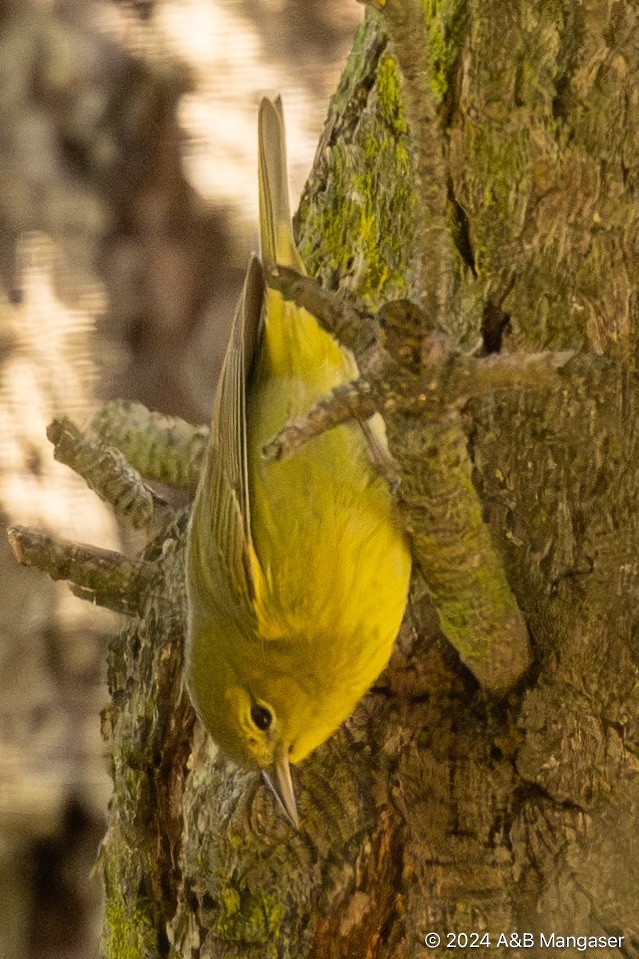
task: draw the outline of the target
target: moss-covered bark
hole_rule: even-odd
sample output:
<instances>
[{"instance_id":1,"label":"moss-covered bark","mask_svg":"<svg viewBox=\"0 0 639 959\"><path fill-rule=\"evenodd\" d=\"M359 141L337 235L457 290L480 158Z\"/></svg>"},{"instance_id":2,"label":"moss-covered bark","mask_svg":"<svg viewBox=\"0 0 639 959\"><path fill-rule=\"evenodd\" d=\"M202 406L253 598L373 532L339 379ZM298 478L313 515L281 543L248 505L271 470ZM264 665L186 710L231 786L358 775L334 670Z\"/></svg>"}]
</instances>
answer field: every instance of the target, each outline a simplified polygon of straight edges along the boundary
<instances>
[{"instance_id":1,"label":"moss-covered bark","mask_svg":"<svg viewBox=\"0 0 639 959\"><path fill-rule=\"evenodd\" d=\"M487 698L438 630L429 584L417 568L408 613L390 668L343 729L295 771L303 829L293 832L256 776L233 770L194 721L179 681L184 606L179 583L183 528L173 529L165 546L166 585L157 589L140 624L114 642L110 666L115 789L103 854L107 894L105 945L109 959L149 956L229 957L410 957L445 955L446 933L506 934L623 935L626 957L639 951L638 729L638 413L633 365L637 347L637 188L639 181L639 14L631 0L408 2L389 0L381 14L367 20L338 92L300 214L299 235L302 255L323 281L375 308L399 295L447 306L443 321L460 346L519 351L573 347L615 359L592 388L506 394L475 402L464 419L473 478L490 538L531 633L534 667L506 701ZM389 422L389 436L404 475L423 485L426 467L418 452L438 447L427 424L407 418ZM433 256L449 285L434 290L428 268L431 239ZM554 955L536 941L534 948L501 947L501 955ZM422 945L429 930L443 937L439 950ZM429 168L445 176L442 184L423 183Z\"/></svg>"}]
</instances>

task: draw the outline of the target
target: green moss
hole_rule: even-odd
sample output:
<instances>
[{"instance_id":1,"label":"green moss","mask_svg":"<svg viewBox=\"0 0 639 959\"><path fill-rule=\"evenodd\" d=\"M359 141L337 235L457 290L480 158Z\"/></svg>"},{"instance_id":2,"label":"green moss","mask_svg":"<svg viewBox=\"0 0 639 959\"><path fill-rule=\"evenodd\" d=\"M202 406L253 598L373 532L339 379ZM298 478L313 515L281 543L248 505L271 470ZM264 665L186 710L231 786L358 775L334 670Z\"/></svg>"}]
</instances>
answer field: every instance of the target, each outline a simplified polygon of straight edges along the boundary
<instances>
[{"instance_id":1,"label":"green moss","mask_svg":"<svg viewBox=\"0 0 639 959\"><path fill-rule=\"evenodd\" d=\"M379 116L397 136L404 136L408 131L400 91L400 82L398 69L394 59L389 56L385 56L380 59L376 80L376 86Z\"/></svg>"},{"instance_id":2,"label":"green moss","mask_svg":"<svg viewBox=\"0 0 639 959\"><path fill-rule=\"evenodd\" d=\"M390 298L408 295L409 291L405 279L406 263L410 261L409 238L415 234L414 221L415 204L414 173L406 122L400 95L397 68L391 57L385 55L380 60L375 83L359 116L350 141L345 137L326 151L315 191L304 198L300 211L303 230L300 239L300 251L311 273L334 283L335 278L356 277L351 284L360 300L373 308Z\"/></svg>"},{"instance_id":3,"label":"green moss","mask_svg":"<svg viewBox=\"0 0 639 959\"><path fill-rule=\"evenodd\" d=\"M161 876L162 864L155 847L150 851L143 843L131 844L130 831L122 830L122 823L130 823L132 819L132 807L129 799L120 793L117 797L118 805L122 818L112 821L105 843L105 850L100 858L104 869L103 878L105 901L101 955L106 959L144 959L157 952L158 934L163 927L166 917L163 911L161 899Z\"/></svg>"},{"instance_id":4,"label":"green moss","mask_svg":"<svg viewBox=\"0 0 639 959\"><path fill-rule=\"evenodd\" d=\"M241 902L239 893L235 887L227 886L220 893L220 899L221 905L227 917L235 916L239 910Z\"/></svg>"},{"instance_id":5,"label":"green moss","mask_svg":"<svg viewBox=\"0 0 639 959\"><path fill-rule=\"evenodd\" d=\"M455 64L457 60L461 41L465 28L467 17L466 4L457 0L422 0L425 20L431 67L431 88L437 99L441 100L446 93Z\"/></svg>"},{"instance_id":6,"label":"green moss","mask_svg":"<svg viewBox=\"0 0 639 959\"><path fill-rule=\"evenodd\" d=\"M148 913L137 898L130 899L124 895L124 880L125 872L121 872L116 868L117 859L112 846L109 850L109 870L105 879L106 893L104 930L102 942L102 954L105 959L145 959L156 944L156 934Z\"/></svg>"},{"instance_id":7,"label":"green moss","mask_svg":"<svg viewBox=\"0 0 639 959\"><path fill-rule=\"evenodd\" d=\"M487 124L475 125L468 122L466 139L471 175L468 182L471 186L469 214L473 224L473 247L477 276L487 276L499 271L499 263L505 241L514 235L525 214L528 192L523 183L529 179L530 141L529 131L514 123L511 136L506 135L503 129L498 130Z\"/></svg>"},{"instance_id":8,"label":"green moss","mask_svg":"<svg viewBox=\"0 0 639 959\"><path fill-rule=\"evenodd\" d=\"M268 893L240 892L237 888L226 886L219 895L221 908L215 923L216 932L228 941L237 941L249 944L263 944L277 941L284 916L284 911L280 901Z\"/></svg>"},{"instance_id":9,"label":"green moss","mask_svg":"<svg viewBox=\"0 0 639 959\"><path fill-rule=\"evenodd\" d=\"M105 908L106 927L108 931L103 941L103 954L106 959L146 959L149 953L149 946L154 940L153 932L144 913L131 908L120 896L117 900L111 896Z\"/></svg>"}]
</instances>

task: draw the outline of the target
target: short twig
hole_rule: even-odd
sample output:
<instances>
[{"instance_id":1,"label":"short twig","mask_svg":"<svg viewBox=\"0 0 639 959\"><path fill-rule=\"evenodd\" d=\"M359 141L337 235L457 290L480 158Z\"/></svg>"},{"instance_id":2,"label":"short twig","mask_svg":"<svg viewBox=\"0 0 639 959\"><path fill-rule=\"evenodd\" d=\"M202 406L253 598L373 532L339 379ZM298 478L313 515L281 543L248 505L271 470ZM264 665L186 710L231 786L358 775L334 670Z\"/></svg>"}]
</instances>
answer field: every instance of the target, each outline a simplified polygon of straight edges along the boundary
<instances>
[{"instance_id":1,"label":"short twig","mask_svg":"<svg viewBox=\"0 0 639 959\"><path fill-rule=\"evenodd\" d=\"M498 354L482 357L465 356L460 358L450 376L450 402L458 405L493 392L504 390L555 389L562 385L569 385L569 364L577 355L576 351L564 351L527 354Z\"/></svg>"},{"instance_id":2,"label":"short twig","mask_svg":"<svg viewBox=\"0 0 639 959\"><path fill-rule=\"evenodd\" d=\"M55 580L67 580L85 598L91 597L97 604L131 615L140 613L158 574L156 564L145 560L132 561L119 553L62 539L45 532L20 526L13 526L8 529L9 543L18 562L25 566L38 568Z\"/></svg>"},{"instance_id":3,"label":"short twig","mask_svg":"<svg viewBox=\"0 0 639 959\"><path fill-rule=\"evenodd\" d=\"M171 417L146 409L142 404L122 401L113 401L105 404L92 420L91 429L105 442L121 451L129 463L145 477L174 487L193 489L197 486L203 456L209 433L208 427L195 427L176 417Z\"/></svg>"},{"instance_id":4,"label":"short twig","mask_svg":"<svg viewBox=\"0 0 639 959\"><path fill-rule=\"evenodd\" d=\"M47 428L47 438L53 443L55 459L67 465L84 478L88 486L104 501L110 504L118 517L136 529L146 528L151 524L154 513L154 495L143 481L138 472L129 465L121 452L103 443L97 439L86 436L70 419L63 417L53 421Z\"/></svg>"}]
</instances>

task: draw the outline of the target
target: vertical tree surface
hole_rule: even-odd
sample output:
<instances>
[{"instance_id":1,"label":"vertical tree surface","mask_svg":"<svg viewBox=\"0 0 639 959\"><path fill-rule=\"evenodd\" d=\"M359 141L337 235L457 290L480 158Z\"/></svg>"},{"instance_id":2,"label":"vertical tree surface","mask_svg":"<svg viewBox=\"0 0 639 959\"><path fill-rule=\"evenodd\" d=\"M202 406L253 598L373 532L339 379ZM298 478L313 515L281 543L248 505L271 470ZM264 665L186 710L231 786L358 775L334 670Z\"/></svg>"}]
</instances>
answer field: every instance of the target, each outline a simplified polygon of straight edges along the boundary
<instances>
[{"instance_id":1,"label":"vertical tree surface","mask_svg":"<svg viewBox=\"0 0 639 959\"><path fill-rule=\"evenodd\" d=\"M388 438L400 472L398 502L415 543L418 559L406 618L390 667L337 735L294 770L303 828L292 830L257 775L235 771L196 722L181 682L184 606L182 564L185 517L170 525L145 557L158 563L140 615L112 645L108 670L114 705L105 722L112 746L115 787L101 859L106 885L105 955L113 959L153 956L390 959L445 955L448 933L487 934L503 955L556 955L564 950L545 935L610 937L596 955L639 955L638 590L639 417L636 376L639 252L639 11L632 0L389 0L367 17L334 102L299 216L298 244L312 274L370 313L397 298L409 298L443 326L459 350L497 355L575 350L575 367L556 387L503 389L471 401L463 411L464 444L453 444L427 418L406 410L387 417ZM508 695L492 695L465 666L439 627L447 620L446 596L464 563L466 516L448 487L449 477L479 494L480 521L528 627L533 663ZM459 532L460 558L443 550L439 528ZM472 577L486 593L492 586L469 555ZM507 632L485 638L495 650L511 642ZM429 931L442 936L439 948L423 944ZM535 938L531 949L520 943L525 931Z\"/></svg>"}]
</instances>

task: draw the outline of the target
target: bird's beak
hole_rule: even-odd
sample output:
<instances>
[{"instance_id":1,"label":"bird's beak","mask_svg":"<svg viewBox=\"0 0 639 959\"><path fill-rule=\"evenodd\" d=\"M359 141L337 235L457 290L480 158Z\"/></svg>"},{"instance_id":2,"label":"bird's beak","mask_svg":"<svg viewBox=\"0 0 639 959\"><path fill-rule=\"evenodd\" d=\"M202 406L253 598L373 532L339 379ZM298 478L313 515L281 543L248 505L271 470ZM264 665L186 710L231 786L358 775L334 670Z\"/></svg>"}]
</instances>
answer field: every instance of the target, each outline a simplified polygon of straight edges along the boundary
<instances>
[{"instance_id":1,"label":"bird's beak","mask_svg":"<svg viewBox=\"0 0 639 959\"><path fill-rule=\"evenodd\" d=\"M273 766L270 774L264 770L262 772L263 778L270 788L283 812L295 828L299 828L299 821L287 750L283 747Z\"/></svg>"}]
</instances>

